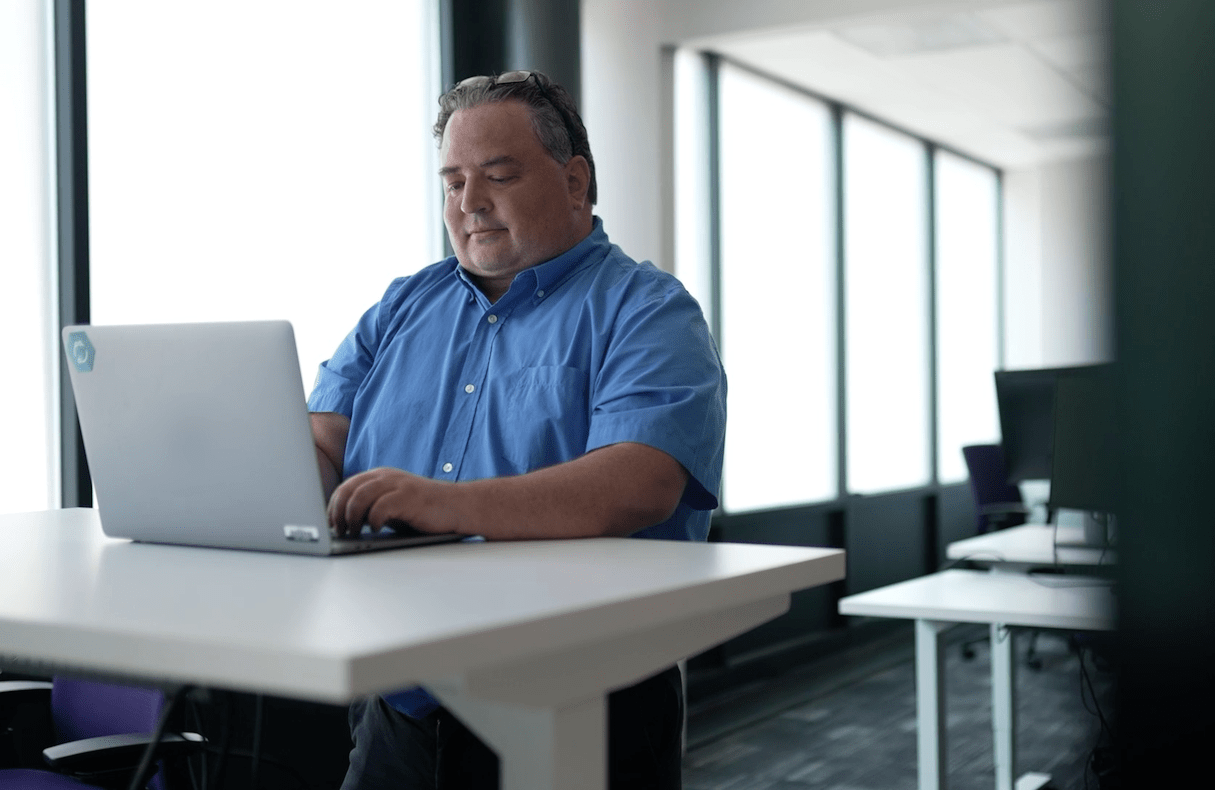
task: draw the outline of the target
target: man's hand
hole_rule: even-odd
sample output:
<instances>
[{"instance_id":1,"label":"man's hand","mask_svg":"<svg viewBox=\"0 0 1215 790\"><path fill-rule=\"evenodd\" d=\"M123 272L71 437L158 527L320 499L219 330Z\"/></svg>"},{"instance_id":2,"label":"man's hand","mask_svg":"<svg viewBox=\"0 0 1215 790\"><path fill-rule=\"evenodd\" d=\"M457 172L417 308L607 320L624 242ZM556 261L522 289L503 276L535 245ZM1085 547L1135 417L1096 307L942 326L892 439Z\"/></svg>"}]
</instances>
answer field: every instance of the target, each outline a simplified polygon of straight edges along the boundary
<instances>
[{"instance_id":1,"label":"man's hand","mask_svg":"<svg viewBox=\"0 0 1215 790\"><path fill-rule=\"evenodd\" d=\"M398 521L414 525L411 513L420 513L424 490L429 487L451 485L418 476L398 469L383 467L357 474L342 482L334 491L329 501L328 512L330 526L338 536L358 534L364 525L370 525L375 532ZM420 523L417 528L425 528Z\"/></svg>"},{"instance_id":2,"label":"man's hand","mask_svg":"<svg viewBox=\"0 0 1215 790\"><path fill-rule=\"evenodd\" d=\"M352 476L335 489L329 503L329 522L338 535L357 534L366 523L377 529L400 520L421 531L479 534L491 540L505 540L624 536L668 519L678 505L689 475L672 456L643 444L621 443L597 449L571 461L516 476L457 482L434 480L391 468L377 468Z\"/></svg>"}]
</instances>

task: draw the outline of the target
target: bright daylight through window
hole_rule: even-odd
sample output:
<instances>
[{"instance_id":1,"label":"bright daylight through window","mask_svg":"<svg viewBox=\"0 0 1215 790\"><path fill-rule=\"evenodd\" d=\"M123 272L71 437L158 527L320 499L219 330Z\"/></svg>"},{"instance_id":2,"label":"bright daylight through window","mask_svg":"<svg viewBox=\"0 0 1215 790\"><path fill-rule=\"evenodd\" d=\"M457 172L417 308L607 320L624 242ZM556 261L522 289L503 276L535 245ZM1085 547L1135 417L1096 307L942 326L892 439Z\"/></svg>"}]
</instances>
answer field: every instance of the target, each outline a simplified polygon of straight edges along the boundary
<instances>
[{"instance_id":1,"label":"bright daylight through window","mask_svg":"<svg viewBox=\"0 0 1215 790\"><path fill-rule=\"evenodd\" d=\"M716 317L718 338L731 388L722 500L725 513L739 513L833 501L842 493L875 494L966 480L961 446L997 440L998 432L991 372L999 366L999 174L995 169L722 59L682 49L674 55L677 273Z\"/></svg>"},{"instance_id":2,"label":"bright daylight through window","mask_svg":"<svg viewBox=\"0 0 1215 790\"><path fill-rule=\"evenodd\" d=\"M36 510L58 506L58 344L54 254L52 95L50 3L35 2L0 2L0 105L6 114L0 125L0 269L0 352L7 375L0 391L0 413L6 414L4 450L0 455L0 513Z\"/></svg>"},{"instance_id":3,"label":"bright daylight through window","mask_svg":"<svg viewBox=\"0 0 1215 790\"><path fill-rule=\"evenodd\" d=\"M288 0L249 3L238 0L189 4L128 0L87 5L89 98L92 315L94 323L135 323L286 318L294 324L305 389L310 389L318 367L393 279L441 258L436 149L430 135L439 87L434 3L427 0L354 0L335 13L333 3Z\"/></svg>"}]
</instances>

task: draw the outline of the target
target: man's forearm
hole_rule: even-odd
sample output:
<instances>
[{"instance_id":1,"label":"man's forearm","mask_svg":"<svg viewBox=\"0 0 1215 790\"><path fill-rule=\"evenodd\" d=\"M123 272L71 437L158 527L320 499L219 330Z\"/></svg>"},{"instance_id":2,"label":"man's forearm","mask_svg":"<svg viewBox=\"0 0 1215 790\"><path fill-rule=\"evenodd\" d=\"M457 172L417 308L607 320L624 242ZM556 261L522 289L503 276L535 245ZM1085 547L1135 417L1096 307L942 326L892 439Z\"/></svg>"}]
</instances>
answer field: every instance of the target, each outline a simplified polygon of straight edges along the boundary
<instances>
[{"instance_id":1,"label":"man's forearm","mask_svg":"<svg viewBox=\"0 0 1215 790\"><path fill-rule=\"evenodd\" d=\"M335 489L341 482L345 447L351 421L343 415L331 412L310 413L310 421L316 448L318 465L325 501L329 501Z\"/></svg>"},{"instance_id":2,"label":"man's forearm","mask_svg":"<svg viewBox=\"0 0 1215 790\"><path fill-rule=\"evenodd\" d=\"M318 465L325 501L328 502L334 491L341 481L340 474L333 462L319 446L316 449Z\"/></svg>"},{"instance_id":3,"label":"man's forearm","mask_svg":"<svg viewBox=\"0 0 1215 790\"><path fill-rule=\"evenodd\" d=\"M392 469L374 469L345 481L331 503L331 519L339 531L354 531L365 521L377 527L398 518L426 531L477 534L496 540L562 538L627 535L666 520L677 508L689 475L680 464L664 452L640 444L624 443L605 447L574 460L518 476L452 483L422 478Z\"/></svg>"},{"instance_id":4,"label":"man's forearm","mask_svg":"<svg viewBox=\"0 0 1215 790\"><path fill-rule=\"evenodd\" d=\"M447 518L456 531L478 533L497 540L607 536L624 536L669 519L680 500L689 475L677 461L659 450L640 444L619 444L599 449L579 459L519 476L454 484L461 491L451 496Z\"/></svg>"}]
</instances>

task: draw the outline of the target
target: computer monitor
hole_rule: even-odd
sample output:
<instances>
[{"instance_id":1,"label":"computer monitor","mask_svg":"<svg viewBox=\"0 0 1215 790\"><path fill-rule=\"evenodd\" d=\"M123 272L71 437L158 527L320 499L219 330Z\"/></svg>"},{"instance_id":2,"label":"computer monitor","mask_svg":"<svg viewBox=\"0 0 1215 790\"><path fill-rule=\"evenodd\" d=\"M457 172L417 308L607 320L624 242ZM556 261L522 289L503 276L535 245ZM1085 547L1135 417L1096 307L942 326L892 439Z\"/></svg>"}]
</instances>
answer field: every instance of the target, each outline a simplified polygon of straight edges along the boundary
<instances>
[{"instance_id":1,"label":"computer monitor","mask_svg":"<svg viewBox=\"0 0 1215 790\"><path fill-rule=\"evenodd\" d=\"M1056 383L1060 378L1080 375L1105 366L1099 365L996 371L994 375L998 409L1008 482L1014 484L1034 480L1048 480L1052 478Z\"/></svg>"},{"instance_id":2,"label":"computer monitor","mask_svg":"<svg viewBox=\"0 0 1215 790\"><path fill-rule=\"evenodd\" d=\"M1116 509L1117 483L1115 462L1118 456L1117 439L1117 421L1111 368L1107 366L1097 366L1057 378L1054 402L1054 423L1050 502L1052 509L1064 508L1111 515Z\"/></svg>"}]
</instances>

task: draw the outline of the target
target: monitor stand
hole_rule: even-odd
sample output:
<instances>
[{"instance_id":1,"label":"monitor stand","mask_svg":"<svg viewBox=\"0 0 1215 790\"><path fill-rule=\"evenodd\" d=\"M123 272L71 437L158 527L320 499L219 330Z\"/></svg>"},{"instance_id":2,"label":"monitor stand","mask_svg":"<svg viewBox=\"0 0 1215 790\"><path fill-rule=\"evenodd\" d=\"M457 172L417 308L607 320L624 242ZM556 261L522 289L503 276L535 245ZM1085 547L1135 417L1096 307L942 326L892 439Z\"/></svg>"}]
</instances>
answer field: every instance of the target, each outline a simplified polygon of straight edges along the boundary
<instances>
[{"instance_id":1,"label":"monitor stand","mask_svg":"<svg viewBox=\"0 0 1215 790\"><path fill-rule=\"evenodd\" d=\"M1055 511L1054 518L1057 526L1062 527L1065 521L1072 527L1067 531L1071 534L1056 540L1056 546L1063 547L1106 549L1115 543L1115 518L1113 514L1095 511L1080 511L1060 509Z\"/></svg>"}]
</instances>

